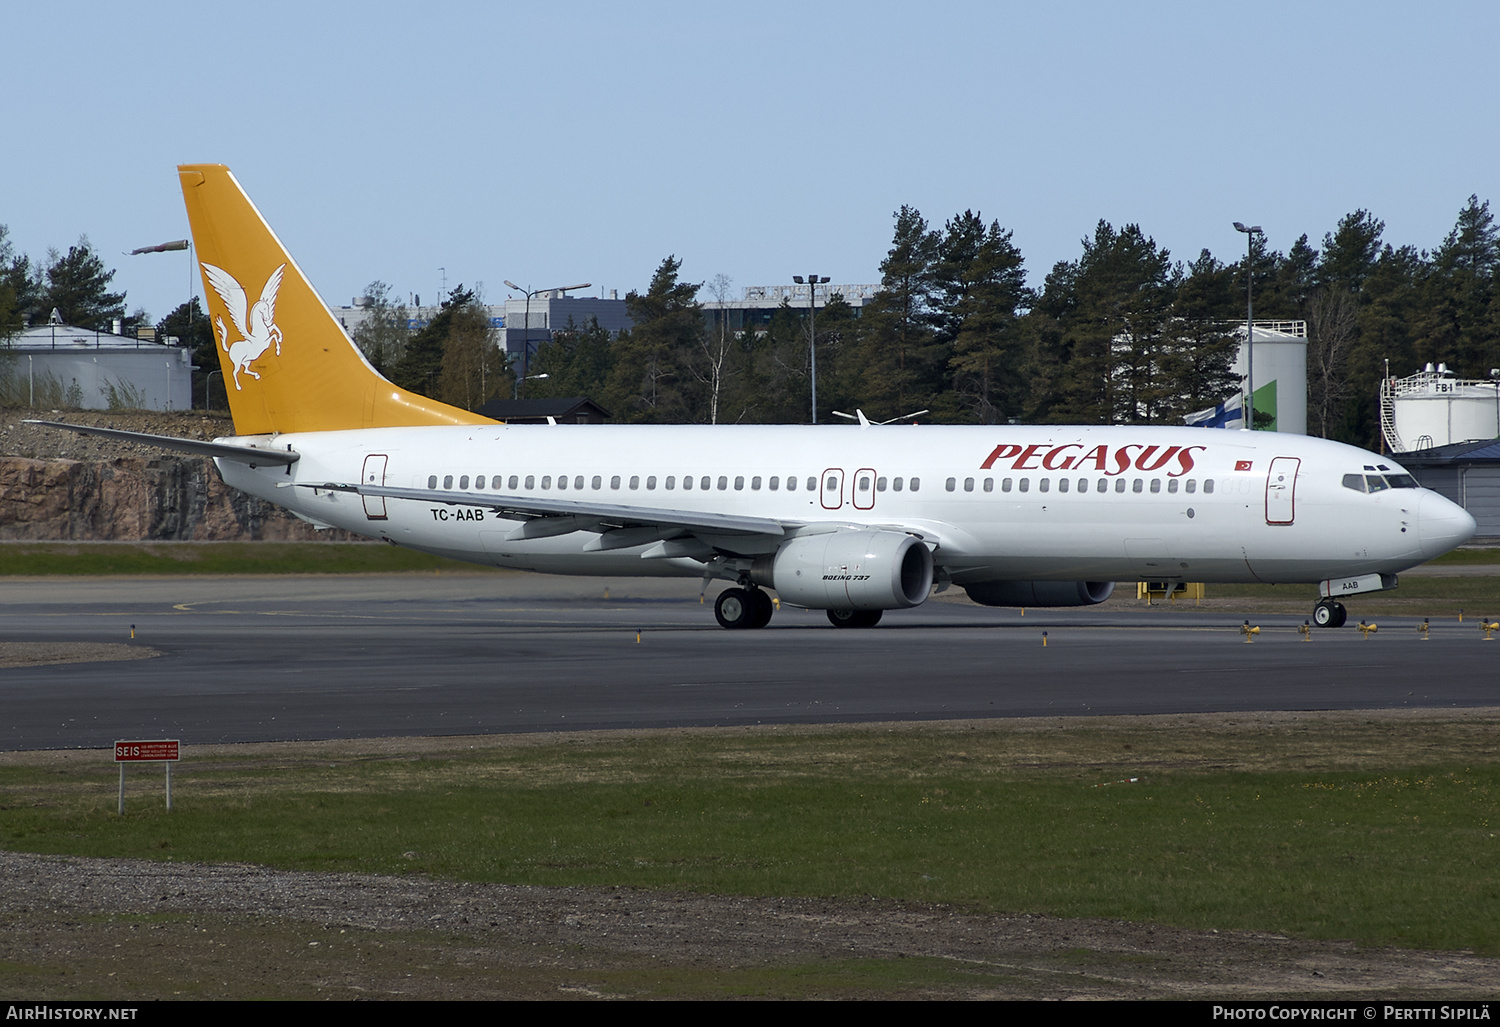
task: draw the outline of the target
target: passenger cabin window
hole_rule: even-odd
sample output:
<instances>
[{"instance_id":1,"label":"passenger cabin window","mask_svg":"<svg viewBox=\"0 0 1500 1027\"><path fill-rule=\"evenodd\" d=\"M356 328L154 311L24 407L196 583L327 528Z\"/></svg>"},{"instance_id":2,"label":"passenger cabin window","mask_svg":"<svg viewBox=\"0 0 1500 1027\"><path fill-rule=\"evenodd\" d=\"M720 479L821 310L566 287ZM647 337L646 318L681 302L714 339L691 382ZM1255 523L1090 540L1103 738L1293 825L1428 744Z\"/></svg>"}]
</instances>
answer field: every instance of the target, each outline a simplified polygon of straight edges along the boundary
<instances>
[{"instance_id":1,"label":"passenger cabin window","mask_svg":"<svg viewBox=\"0 0 1500 1027\"><path fill-rule=\"evenodd\" d=\"M983 482L983 489L986 493L990 493L994 491L994 479L986 477Z\"/></svg>"},{"instance_id":2,"label":"passenger cabin window","mask_svg":"<svg viewBox=\"0 0 1500 1027\"><path fill-rule=\"evenodd\" d=\"M964 484L964 490L967 492L973 492L975 484L975 479L971 477L965 479Z\"/></svg>"},{"instance_id":3,"label":"passenger cabin window","mask_svg":"<svg viewBox=\"0 0 1500 1027\"><path fill-rule=\"evenodd\" d=\"M770 476L768 483L769 490L773 491L777 491L779 487L779 476Z\"/></svg>"},{"instance_id":4,"label":"passenger cabin window","mask_svg":"<svg viewBox=\"0 0 1500 1027\"><path fill-rule=\"evenodd\" d=\"M815 476L809 476L806 480L806 487L808 491L815 491L817 487L817 480Z\"/></svg>"},{"instance_id":5,"label":"passenger cabin window","mask_svg":"<svg viewBox=\"0 0 1500 1027\"><path fill-rule=\"evenodd\" d=\"M903 489L903 477L895 477L892 481L892 489L896 492L901 492Z\"/></svg>"},{"instance_id":6,"label":"passenger cabin window","mask_svg":"<svg viewBox=\"0 0 1500 1027\"><path fill-rule=\"evenodd\" d=\"M453 476L451 475L445 475L443 482L443 488L446 490L452 489L453 485Z\"/></svg>"},{"instance_id":7,"label":"passenger cabin window","mask_svg":"<svg viewBox=\"0 0 1500 1027\"><path fill-rule=\"evenodd\" d=\"M463 475L460 477L459 488L462 489L468 489L469 485L469 475Z\"/></svg>"},{"instance_id":8,"label":"passenger cabin window","mask_svg":"<svg viewBox=\"0 0 1500 1027\"><path fill-rule=\"evenodd\" d=\"M646 486L647 490L655 490L657 484L657 480L656 476L652 475L646 478Z\"/></svg>"},{"instance_id":9,"label":"passenger cabin window","mask_svg":"<svg viewBox=\"0 0 1500 1027\"><path fill-rule=\"evenodd\" d=\"M947 491L952 492L956 490L956 478L950 477L946 479L945 487Z\"/></svg>"},{"instance_id":10,"label":"passenger cabin window","mask_svg":"<svg viewBox=\"0 0 1500 1027\"><path fill-rule=\"evenodd\" d=\"M920 478L916 477L912 477L909 481L909 491L914 492L918 491L920 487Z\"/></svg>"},{"instance_id":11,"label":"passenger cabin window","mask_svg":"<svg viewBox=\"0 0 1500 1027\"><path fill-rule=\"evenodd\" d=\"M532 490L535 486L535 475L526 475L524 483L524 488L527 490Z\"/></svg>"},{"instance_id":12,"label":"passenger cabin window","mask_svg":"<svg viewBox=\"0 0 1500 1027\"><path fill-rule=\"evenodd\" d=\"M592 476L591 485L592 489L596 491L602 489L602 478L598 475Z\"/></svg>"},{"instance_id":13,"label":"passenger cabin window","mask_svg":"<svg viewBox=\"0 0 1500 1027\"><path fill-rule=\"evenodd\" d=\"M676 481L675 476L668 476L665 478L664 485L665 489L670 490L674 490Z\"/></svg>"},{"instance_id":14,"label":"passenger cabin window","mask_svg":"<svg viewBox=\"0 0 1500 1027\"><path fill-rule=\"evenodd\" d=\"M610 488L617 491L621 486L621 477L618 475L613 475L610 480Z\"/></svg>"},{"instance_id":15,"label":"passenger cabin window","mask_svg":"<svg viewBox=\"0 0 1500 1027\"><path fill-rule=\"evenodd\" d=\"M545 490L550 489L552 479L550 475L542 476L541 483L541 488Z\"/></svg>"},{"instance_id":16,"label":"passenger cabin window","mask_svg":"<svg viewBox=\"0 0 1500 1027\"><path fill-rule=\"evenodd\" d=\"M640 485L640 479L638 475L634 475L629 478L629 490L638 490Z\"/></svg>"},{"instance_id":17,"label":"passenger cabin window","mask_svg":"<svg viewBox=\"0 0 1500 1027\"><path fill-rule=\"evenodd\" d=\"M430 475L428 481L428 489L436 489L438 480L436 475Z\"/></svg>"},{"instance_id":18,"label":"passenger cabin window","mask_svg":"<svg viewBox=\"0 0 1500 1027\"><path fill-rule=\"evenodd\" d=\"M518 488L518 475L511 475L509 479L509 488L513 490ZM529 478L527 487L530 488Z\"/></svg>"}]
</instances>

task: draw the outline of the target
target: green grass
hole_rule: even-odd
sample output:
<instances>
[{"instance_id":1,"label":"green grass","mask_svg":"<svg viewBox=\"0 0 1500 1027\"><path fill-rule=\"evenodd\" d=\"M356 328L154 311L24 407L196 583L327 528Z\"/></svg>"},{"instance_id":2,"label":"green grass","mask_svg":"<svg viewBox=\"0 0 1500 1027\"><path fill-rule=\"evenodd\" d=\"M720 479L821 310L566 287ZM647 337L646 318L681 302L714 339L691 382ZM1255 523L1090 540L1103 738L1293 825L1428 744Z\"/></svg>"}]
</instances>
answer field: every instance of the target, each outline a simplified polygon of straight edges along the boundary
<instances>
[{"instance_id":1,"label":"green grass","mask_svg":"<svg viewBox=\"0 0 1500 1027\"><path fill-rule=\"evenodd\" d=\"M438 757L245 765L183 764L176 778L176 812L160 810L160 772L132 770L130 816L114 816L114 767L73 757L66 772L19 765L0 768L0 847L26 851L200 861L247 861L276 866L544 885L606 885L752 895L859 896L954 904L975 909L1149 921L1192 928L1252 929L1368 943L1500 953L1500 763L1493 755L1494 722L1347 721L1269 731L1263 724L1219 733L1183 727L1107 729L1091 724L946 730L827 729L800 732L612 737L462 752L462 741Z\"/></svg>"},{"instance_id":2,"label":"green grass","mask_svg":"<svg viewBox=\"0 0 1500 1027\"><path fill-rule=\"evenodd\" d=\"M482 572L495 570L376 542L58 543L13 542L0 544L0 576L185 575L390 573L440 570Z\"/></svg>"}]
</instances>

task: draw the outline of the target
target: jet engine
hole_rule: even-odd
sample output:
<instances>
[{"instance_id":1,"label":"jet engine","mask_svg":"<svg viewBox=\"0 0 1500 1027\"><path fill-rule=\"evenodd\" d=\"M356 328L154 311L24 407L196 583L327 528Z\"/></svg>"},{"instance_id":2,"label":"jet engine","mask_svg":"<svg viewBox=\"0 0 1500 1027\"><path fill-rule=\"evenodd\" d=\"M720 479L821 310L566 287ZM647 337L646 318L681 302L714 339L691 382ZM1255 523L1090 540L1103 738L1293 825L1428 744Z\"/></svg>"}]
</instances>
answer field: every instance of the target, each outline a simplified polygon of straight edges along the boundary
<instances>
[{"instance_id":1,"label":"jet engine","mask_svg":"<svg viewBox=\"0 0 1500 1027\"><path fill-rule=\"evenodd\" d=\"M774 588L783 602L814 609L855 610L883 610L915 607L925 601L933 583L934 565L930 550L915 537L900 532L876 530L846 530L791 539L773 555L758 558L750 570L753 583Z\"/></svg>"},{"instance_id":2,"label":"jet engine","mask_svg":"<svg viewBox=\"0 0 1500 1027\"><path fill-rule=\"evenodd\" d=\"M1114 582L1064 581L1038 581L1020 580L986 582L964 585L965 589L970 598L981 605L1019 607L1070 607L1096 605L1109 599L1114 587Z\"/></svg>"}]
</instances>

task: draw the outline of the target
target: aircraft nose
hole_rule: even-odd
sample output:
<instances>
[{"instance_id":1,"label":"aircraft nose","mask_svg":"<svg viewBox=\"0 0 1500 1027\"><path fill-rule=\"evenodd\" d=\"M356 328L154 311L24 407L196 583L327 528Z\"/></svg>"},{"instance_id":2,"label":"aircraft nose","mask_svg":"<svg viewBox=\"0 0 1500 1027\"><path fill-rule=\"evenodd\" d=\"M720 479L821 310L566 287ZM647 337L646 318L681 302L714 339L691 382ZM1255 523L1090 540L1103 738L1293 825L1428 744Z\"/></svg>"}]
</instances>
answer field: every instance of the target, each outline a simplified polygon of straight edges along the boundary
<instances>
[{"instance_id":1,"label":"aircraft nose","mask_svg":"<svg viewBox=\"0 0 1500 1027\"><path fill-rule=\"evenodd\" d=\"M1465 542L1475 534L1478 526L1471 514L1460 506L1429 490L1422 497L1419 507L1419 534L1423 555L1429 559L1439 556Z\"/></svg>"}]
</instances>

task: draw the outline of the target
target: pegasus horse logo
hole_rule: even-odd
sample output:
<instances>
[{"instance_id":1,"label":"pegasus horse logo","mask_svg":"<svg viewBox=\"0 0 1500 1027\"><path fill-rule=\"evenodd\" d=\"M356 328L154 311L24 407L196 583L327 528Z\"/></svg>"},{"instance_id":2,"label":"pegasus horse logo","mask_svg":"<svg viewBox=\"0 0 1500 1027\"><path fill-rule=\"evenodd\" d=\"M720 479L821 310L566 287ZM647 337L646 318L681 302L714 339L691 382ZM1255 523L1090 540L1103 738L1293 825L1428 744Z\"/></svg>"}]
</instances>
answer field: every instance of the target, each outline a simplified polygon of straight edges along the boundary
<instances>
[{"instance_id":1,"label":"pegasus horse logo","mask_svg":"<svg viewBox=\"0 0 1500 1027\"><path fill-rule=\"evenodd\" d=\"M215 318L221 346L230 358L236 391L241 390L239 375L241 370L258 380L262 377L249 366L257 360L274 344L277 356L281 355L282 332L275 322L275 304L286 264L281 264L268 278L257 302L246 313L247 294L234 277L214 265L203 263L203 268L211 284L228 310L234 326L243 338L230 344L222 318Z\"/></svg>"}]
</instances>

